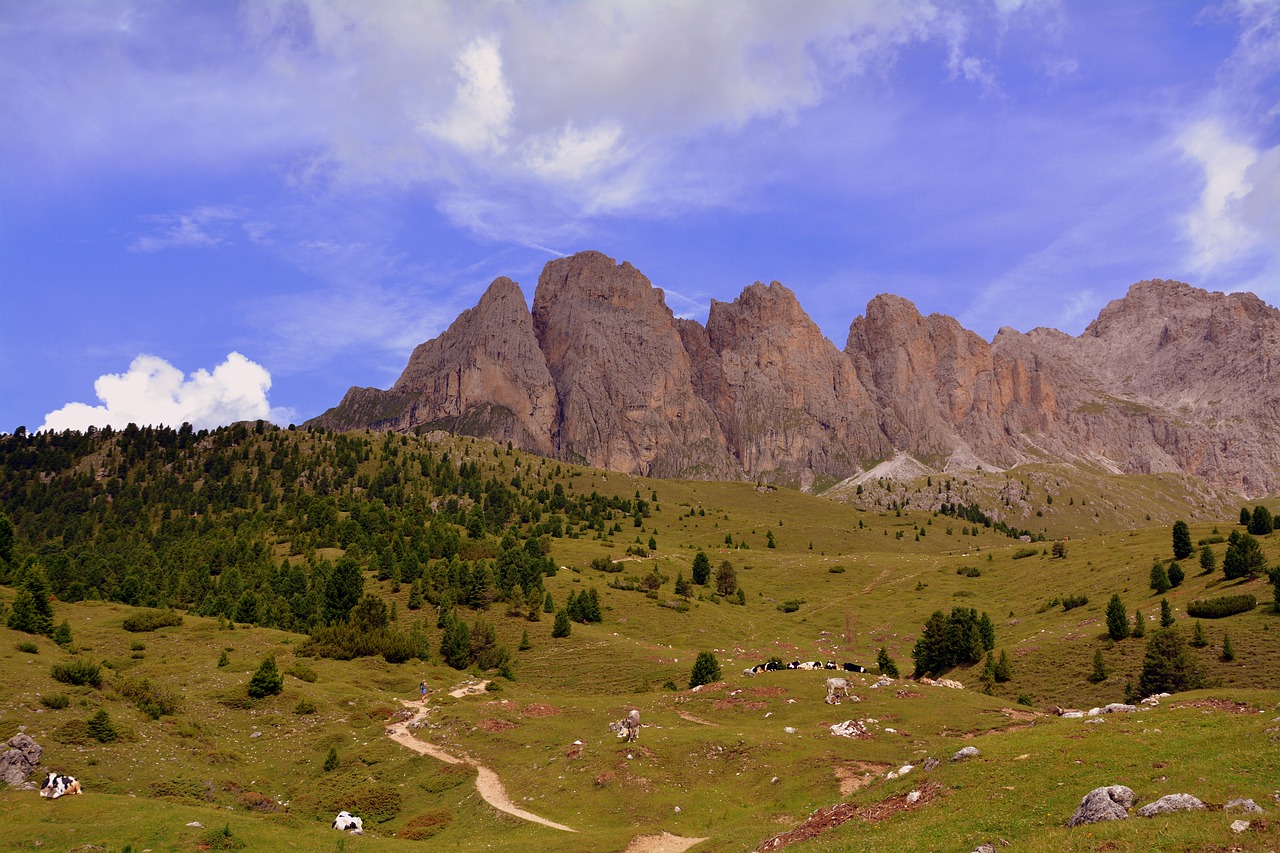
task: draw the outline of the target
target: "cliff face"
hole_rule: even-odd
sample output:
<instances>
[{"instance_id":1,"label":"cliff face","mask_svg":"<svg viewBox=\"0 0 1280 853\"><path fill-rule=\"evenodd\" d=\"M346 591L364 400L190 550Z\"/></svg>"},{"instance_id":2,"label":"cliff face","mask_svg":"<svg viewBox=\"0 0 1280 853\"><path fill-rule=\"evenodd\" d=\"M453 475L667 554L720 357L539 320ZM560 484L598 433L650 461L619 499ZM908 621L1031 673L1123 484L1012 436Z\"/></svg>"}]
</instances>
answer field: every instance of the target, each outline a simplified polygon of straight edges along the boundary
<instances>
[{"instance_id":1,"label":"cliff face","mask_svg":"<svg viewBox=\"0 0 1280 853\"><path fill-rule=\"evenodd\" d=\"M1112 302L1078 339L1047 328L1024 334L1004 328L990 344L945 315L922 316L907 299L878 295L852 323L843 353L827 340L784 285L754 283L732 302L712 301L706 325L674 318L662 295L636 268L591 251L549 262L539 279L531 314L517 285L501 278L441 336L416 348L404 373L389 391L353 387L341 404L310 423L331 428L416 429L426 425L513 442L536 453L649 476L766 480L809 488L853 475L878 461L904 452L937 469L1002 468L1045 457L1099 464L1119 472L1183 471L1249 496L1280 490L1280 312L1248 294L1216 295L1177 282L1143 281Z\"/></svg>"}]
</instances>

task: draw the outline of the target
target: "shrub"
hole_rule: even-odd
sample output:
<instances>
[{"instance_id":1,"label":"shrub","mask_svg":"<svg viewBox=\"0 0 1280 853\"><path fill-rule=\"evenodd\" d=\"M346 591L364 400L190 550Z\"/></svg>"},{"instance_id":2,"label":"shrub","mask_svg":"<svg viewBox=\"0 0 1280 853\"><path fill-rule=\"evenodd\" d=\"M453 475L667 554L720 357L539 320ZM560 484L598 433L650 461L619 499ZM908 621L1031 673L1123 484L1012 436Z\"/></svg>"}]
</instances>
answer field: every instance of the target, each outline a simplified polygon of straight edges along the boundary
<instances>
[{"instance_id":1,"label":"shrub","mask_svg":"<svg viewBox=\"0 0 1280 853\"><path fill-rule=\"evenodd\" d=\"M1041 551L1036 548L1023 548L1014 552L1012 556L1014 560L1022 559L1038 555Z\"/></svg>"},{"instance_id":2,"label":"shrub","mask_svg":"<svg viewBox=\"0 0 1280 853\"><path fill-rule=\"evenodd\" d=\"M317 707L313 701L304 698L299 700L294 709L294 713L299 716L317 713Z\"/></svg>"},{"instance_id":3,"label":"shrub","mask_svg":"<svg viewBox=\"0 0 1280 853\"><path fill-rule=\"evenodd\" d=\"M63 663L55 663L50 669L51 676L59 682L81 686L91 686L100 689L102 682L101 665L82 659L77 659Z\"/></svg>"},{"instance_id":4,"label":"shrub","mask_svg":"<svg viewBox=\"0 0 1280 853\"><path fill-rule=\"evenodd\" d=\"M899 671L897 665L888 654L886 647L881 647L878 653L877 660L877 669L879 674L893 678L899 677Z\"/></svg>"},{"instance_id":5,"label":"shrub","mask_svg":"<svg viewBox=\"0 0 1280 853\"><path fill-rule=\"evenodd\" d=\"M318 675L315 670L300 661L295 661L285 673L307 683L313 683L317 681Z\"/></svg>"},{"instance_id":6,"label":"shrub","mask_svg":"<svg viewBox=\"0 0 1280 853\"><path fill-rule=\"evenodd\" d=\"M69 621L65 620L53 630L51 637L57 645L64 647L70 646L73 640L72 633Z\"/></svg>"},{"instance_id":7,"label":"shrub","mask_svg":"<svg viewBox=\"0 0 1280 853\"><path fill-rule=\"evenodd\" d=\"M56 710L60 710L69 707L70 699L66 694L54 694L47 696L40 696L40 702L46 707Z\"/></svg>"},{"instance_id":8,"label":"shrub","mask_svg":"<svg viewBox=\"0 0 1280 853\"><path fill-rule=\"evenodd\" d=\"M452 810L445 808L439 808L411 817L396 834L397 838L418 841L427 839L435 835L447 827L453 820L454 816Z\"/></svg>"},{"instance_id":9,"label":"shrub","mask_svg":"<svg viewBox=\"0 0 1280 853\"><path fill-rule=\"evenodd\" d=\"M269 655L263 660L258 669L252 677L247 689L249 696L256 699L278 694L283 690L283 676L279 673L274 655Z\"/></svg>"},{"instance_id":10,"label":"shrub","mask_svg":"<svg viewBox=\"0 0 1280 853\"><path fill-rule=\"evenodd\" d=\"M715 682L721 678L721 672L719 663L713 652L704 651L699 653L692 670L689 682L690 689L698 686Z\"/></svg>"},{"instance_id":11,"label":"shrub","mask_svg":"<svg viewBox=\"0 0 1280 853\"><path fill-rule=\"evenodd\" d=\"M1204 648L1210 644L1204 632L1203 625L1198 619L1194 625L1192 638L1190 644L1196 648Z\"/></svg>"},{"instance_id":12,"label":"shrub","mask_svg":"<svg viewBox=\"0 0 1280 853\"><path fill-rule=\"evenodd\" d=\"M1086 605L1089 599L1087 595L1075 595L1073 596L1064 596L1061 601L1064 612Z\"/></svg>"},{"instance_id":13,"label":"shrub","mask_svg":"<svg viewBox=\"0 0 1280 853\"><path fill-rule=\"evenodd\" d=\"M785 613L797 612L804 600L801 599L790 599L777 606L778 610Z\"/></svg>"},{"instance_id":14,"label":"shrub","mask_svg":"<svg viewBox=\"0 0 1280 853\"><path fill-rule=\"evenodd\" d=\"M1256 597L1251 594L1238 594L1203 600L1194 600L1187 605L1187 614L1192 617L1199 618L1223 618L1252 610L1256 605Z\"/></svg>"},{"instance_id":15,"label":"shrub","mask_svg":"<svg viewBox=\"0 0 1280 853\"><path fill-rule=\"evenodd\" d=\"M201 841L201 848L208 850L237 850L242 849L246 846L246 842L235 837L227 824L221 829L214 829L206 832Z\"/></svg>"},{"instance_id":16,"label":"shrub","mask_svg":"<svg viewBox=\"0 0 1280 853\"><path fill-rule=\"evenodd\" d=\"M981 571L977 567L969 566L956 568L956 574L972 578L981 577Z\"/></svg>"},{"instance_id":17,"label":"shrub","mask_svg":"<svg viewBox=\"0 0 1280 853\"><path fill-rule=\"evenodd\" d=\"M323 768L324 772L331 772L339 766L340 761L337 753L336 746L332 746L323 764Z\"/></svg>"},{"instance_id":18,"label":"shrub","mask_svg":"<svg viewBox=\"0 0 1280 853\"><path fill-rule=\"evenodd\" d=\"M170 627L183 625L183 616L174 610L143 610L126 617L122 624L124 630L135 633L153 631L163 627Z\"/></svg>"},{"instance_id":19,"label":"shrub","mask_svg":"<svg viewBox=\"0 0 1280 853\"><path fill-rule=\"evenodd\" d=\"M15 647L18 651L29 654L39 654L39 648L36 643L29 641L21 641L15 644Z\"/></svg>"},{"instance_id":20,"label":"shrub","mask_svg":"<svg viewBox=\"0 0 1280 853\"><path fill-rule=\"evenodd\" d=\"M109 716L104 709L100 709L86 721L86 734L102 743L114 742L119 738L119 734L110 720Z\"/></svg>"},{"instance_id":21,"label":"shrub","mask_svg":"<svg viewBox=\"0 0 1280 853\"><path fill-rule=\"evenodd\" d=\"M1145 636L1145 628L1146 620L1140 609L1135 611L1133 624L1130 636L1134 638L1141 638Z\"/></svg>"},{"instance_id":22,"label":"shrub","mask_svg":"<svg viewBox=\"0 0 1280 853\"><path fill-rule=\"evenodd\" d=\"M113 687L123 696L131 701L140 710L154 720L158 720L163 715L176 715L180 709L181 699L179 694L165 687L154 684L149 678L134 679L121 675L113 679Z\"/></svg>"}]
</instances>

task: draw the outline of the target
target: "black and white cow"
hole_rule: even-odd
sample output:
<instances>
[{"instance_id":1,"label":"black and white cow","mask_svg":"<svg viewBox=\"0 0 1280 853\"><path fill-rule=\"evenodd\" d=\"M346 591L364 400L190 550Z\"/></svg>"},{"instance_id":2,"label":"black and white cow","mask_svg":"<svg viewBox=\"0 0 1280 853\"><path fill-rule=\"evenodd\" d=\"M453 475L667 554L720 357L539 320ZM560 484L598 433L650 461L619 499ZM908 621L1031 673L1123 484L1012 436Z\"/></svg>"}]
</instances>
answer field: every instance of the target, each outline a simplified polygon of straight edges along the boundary
<instances>
[{"instance_id":1,"label":"black and white cow","mask_svg":"<svg viewBox=\"0 0 1280 853\"><path fill-rule=\"evenodd\" d=\"M846 662L843 666L844 671L862 673L868 672L866 668L860 665Z\"/></svg>"},{"instance_id":2,"label":"black and white cow","mask_svg":"<svg viewBox=\"0 0 1280 853\"><path fill-rule=\"evenodd\" d=\"M338 813L331 827L341 831L349 831L354 834L362 834L363 830L363 822L360 817L352 815L344 810Z\"/></svg>"},{"instance_id":3,"label":"black and white cow","mask_svg":"<svg viewBox=\"0 0 1280 853\"><path fill-rule=\"evenodd\" d=\"M81 785L74 777L67 775L60 775L51 771L46 778L40 790L40 797L56 799L66 794L83 794Z\"/></svg>"}]
</instances>

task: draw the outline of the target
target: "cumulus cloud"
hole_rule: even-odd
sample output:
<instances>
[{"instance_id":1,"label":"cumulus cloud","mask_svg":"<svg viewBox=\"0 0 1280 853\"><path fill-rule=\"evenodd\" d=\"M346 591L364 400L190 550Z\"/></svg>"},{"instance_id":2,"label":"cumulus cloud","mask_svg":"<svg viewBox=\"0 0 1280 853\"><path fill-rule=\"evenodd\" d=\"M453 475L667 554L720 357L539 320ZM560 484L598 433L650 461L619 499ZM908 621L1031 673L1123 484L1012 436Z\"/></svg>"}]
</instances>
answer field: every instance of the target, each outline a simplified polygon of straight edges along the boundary
<instances>
[{"instance_id":1,"label":"cumulus cloud","mask_svg":"<svg viewBox=\"0 0 1280 853\"><path fill-rule=\"evenodd\" d=\"M1247 143L1231 138L1218 121L1206 120L1195 124L1186 130L1179 139L1180 149L1203 170L1204 184L1197 206L1188 214L1185 224L1188 238L1192 245L1192 266L1201 271L1209 271L1227 264L1252 247L1258 237L1242 217L1242 202L1253 190L1246 174L1258 158L1258 152Z\"/></svg>"},{"instance_id":2,"label":"cumulus cloud","mask_svg":"<svg viewBox=\"0 0 1280 853\"><path fill-rule=\"evenodd\" d=\"M197 428L211 428L242 420L283 421L291 412L271 409L267 396L272 378L265 368L237 352L233 352L211 371L200 369L188 376L162 358L144 354L136 356L126 373L101 375L94 383L95 392L102 405L96 406L75 402L47 414L39 430L85 430L88 426L122 428L129 424L177 426L187 421Z\"/></svg>"},{"instance_id":3,"label":"cumulus cloud","mask_svg":"<svg viewBox=\"0 0 1280 853\"><path fill-rule=\"evenodd\" d=\"M511 89L504 77L502 59L497 43L491 38L477 38L468 44L459 55L455 64L457 75L461 78L452 107L443 121L427 123L426 129L469 153L502 152L513 108Z\"/></svg>"}]
</instances>

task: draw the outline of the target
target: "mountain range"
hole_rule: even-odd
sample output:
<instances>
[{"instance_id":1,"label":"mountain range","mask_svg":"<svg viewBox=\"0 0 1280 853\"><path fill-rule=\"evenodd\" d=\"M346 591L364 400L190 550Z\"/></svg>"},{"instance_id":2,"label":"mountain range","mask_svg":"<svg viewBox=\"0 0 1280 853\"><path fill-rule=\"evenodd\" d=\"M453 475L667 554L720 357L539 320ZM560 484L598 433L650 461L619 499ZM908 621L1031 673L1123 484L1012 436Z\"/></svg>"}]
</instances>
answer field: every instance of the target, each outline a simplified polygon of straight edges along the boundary
<instances>
[{"instance_id":1,"label":"mountain range","mask_svg":"<svg viewBox=\"0 0 1280 853\"><path fill-rule=\"evenodd\" d=\"M843 351L825 337L785 285L753 283L732 302L712 300L706 324L675 317L658 289L635 266L589 251L550 261L540 275L531 309L519 285L503 276L441 335L416 347L403 373L389 390L353 386L339 403L306 425L337 430L424 431L436 429L491 438L552 458L651 477L764 481L817 491L906 454L934 471L999 470L1030 462L1058 461L1121 473L1182 472L1246 497L1280 492L1280 312L1251 293L1213 293L1177 281L1143 280L1106 306L1078 338L1047 327L1024 333L1005 327L989 342L944 314L923 315L906 298L879 294L851 324Z\"/></svg>"}]
</instances>

